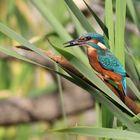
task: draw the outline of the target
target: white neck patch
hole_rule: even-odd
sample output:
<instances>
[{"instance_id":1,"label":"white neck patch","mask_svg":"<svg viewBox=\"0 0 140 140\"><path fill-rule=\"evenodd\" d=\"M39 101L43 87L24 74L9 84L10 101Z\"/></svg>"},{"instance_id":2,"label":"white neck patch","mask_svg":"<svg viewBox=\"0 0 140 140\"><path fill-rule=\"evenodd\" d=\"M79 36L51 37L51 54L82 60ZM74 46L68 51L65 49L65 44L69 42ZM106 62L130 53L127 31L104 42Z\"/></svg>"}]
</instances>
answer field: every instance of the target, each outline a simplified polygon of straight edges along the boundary
<instances>
[{"instance_id":1,"label":"white neck patch","mask_svg":"<svg viewBox=\"0 0 140 140\"><path fill-rule=\"evenodd\" d=\"M103 43L99 42L98 41L97 45L104 50L107 50L107 48Z\"/></svg>"}]
</instances>

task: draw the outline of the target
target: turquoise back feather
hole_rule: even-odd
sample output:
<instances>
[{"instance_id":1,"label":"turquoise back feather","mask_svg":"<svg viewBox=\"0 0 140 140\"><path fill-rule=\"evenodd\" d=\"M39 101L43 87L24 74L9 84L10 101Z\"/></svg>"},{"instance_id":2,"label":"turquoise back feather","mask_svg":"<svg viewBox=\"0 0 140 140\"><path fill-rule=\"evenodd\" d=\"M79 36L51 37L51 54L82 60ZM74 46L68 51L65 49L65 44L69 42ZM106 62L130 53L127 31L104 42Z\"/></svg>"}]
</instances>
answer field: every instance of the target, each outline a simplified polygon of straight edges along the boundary
<instances>
[{"instance_id":1,"label":"turquoise back feather","mask_svg":"<svg viewBox=\"0 0 140 140\"><path fill-rule=\"evenodd\" d=\"M98 58L101 65L106 69L114 71L116 73L120 74L122 76L126 76L126 72L123 66L117 58L108 50L106 51L101 53L100 51L96 51L98 52Z\"/></svg>"}]
</instances>

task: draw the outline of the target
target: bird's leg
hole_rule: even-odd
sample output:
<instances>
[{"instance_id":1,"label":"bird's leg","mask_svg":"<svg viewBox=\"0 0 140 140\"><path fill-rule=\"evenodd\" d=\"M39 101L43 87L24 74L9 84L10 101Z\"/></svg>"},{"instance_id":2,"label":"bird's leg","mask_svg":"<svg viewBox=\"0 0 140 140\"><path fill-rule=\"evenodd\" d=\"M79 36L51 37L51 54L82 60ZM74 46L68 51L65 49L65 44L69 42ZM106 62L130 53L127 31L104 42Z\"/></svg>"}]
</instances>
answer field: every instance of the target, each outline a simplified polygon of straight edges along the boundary
<instances>
[{"instance_id":1,"label":"bird's leg","mask_svg":"<svg viewBox=\"0 0 140 140\"><path fill-rule=\"evenodd\" d=\"M104 79L107 80L111 79L110 78L108 75L104 75Z\"/></svg>"},{"instance_id":2,"label":"bird's leg","mask_svg":"<svg viewBox=\"0 0 140 140\"><path fill-rule=\"evenodd\" d=\"M103 81L104 81L104 76L100 74L97 74L98 77Z\"/></svg>"},{"instance_id":3,"label":"bird's leg","mask_svg":"<svg viewBox=\"0 0 140 140\"><path fill-rule=\"evenodd\" d=\"M98 77L103 81L107 81L111 78L107 75L98 74Z\"/></svg>"}]
</instances>

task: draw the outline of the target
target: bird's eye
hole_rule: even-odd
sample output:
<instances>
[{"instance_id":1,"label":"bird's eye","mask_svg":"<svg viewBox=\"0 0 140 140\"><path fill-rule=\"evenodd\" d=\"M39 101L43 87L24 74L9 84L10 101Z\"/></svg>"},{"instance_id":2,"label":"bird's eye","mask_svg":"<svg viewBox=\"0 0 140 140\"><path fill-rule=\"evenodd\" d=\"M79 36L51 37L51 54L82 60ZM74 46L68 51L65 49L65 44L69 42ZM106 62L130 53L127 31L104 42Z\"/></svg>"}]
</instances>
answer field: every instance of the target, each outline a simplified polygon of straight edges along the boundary
<instances>
[{"instance_id":1,"label":"bird's eye","mask_svg":"<svg viewBox=\"0 0 140 140\"><path fill-rule=\"evenodd\" d=\"M83 37L85 36L81 36L80 39L80 40L85 41L87 41L91 39L91 37L89 36Z\"/></svg>"},{"instance_id":2,"label":"bird's eye","mask_svg":"<svg viewBox=\"0 0 140 140\"><path fill-rule=\"evenodd\" d=\"M88 36L84 38L86 38L86 40L90 40L91 38L92 37Z\"/></svg>"}]
</instances>

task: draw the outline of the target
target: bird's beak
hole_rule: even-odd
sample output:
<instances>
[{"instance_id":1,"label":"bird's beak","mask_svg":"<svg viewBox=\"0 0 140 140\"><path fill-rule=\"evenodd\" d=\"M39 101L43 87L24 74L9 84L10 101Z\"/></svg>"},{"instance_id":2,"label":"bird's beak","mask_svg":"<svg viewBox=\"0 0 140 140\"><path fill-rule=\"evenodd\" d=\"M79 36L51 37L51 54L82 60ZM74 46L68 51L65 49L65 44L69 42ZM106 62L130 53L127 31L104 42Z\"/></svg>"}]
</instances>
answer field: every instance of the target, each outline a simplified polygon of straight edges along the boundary
<instances>
[{"instance_id":1,"label":"bird's beak","mask_svg":"<svg viewBox=\"0 0 140 140\"><path fill-rule=\"evenodd\" d=\"M74 39L74 40L69 41L63 44L66 45L63 47L72 47L73 46L85 44L85 42L78 39Z\"/></svg>"}]
</instances>

